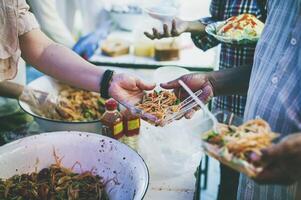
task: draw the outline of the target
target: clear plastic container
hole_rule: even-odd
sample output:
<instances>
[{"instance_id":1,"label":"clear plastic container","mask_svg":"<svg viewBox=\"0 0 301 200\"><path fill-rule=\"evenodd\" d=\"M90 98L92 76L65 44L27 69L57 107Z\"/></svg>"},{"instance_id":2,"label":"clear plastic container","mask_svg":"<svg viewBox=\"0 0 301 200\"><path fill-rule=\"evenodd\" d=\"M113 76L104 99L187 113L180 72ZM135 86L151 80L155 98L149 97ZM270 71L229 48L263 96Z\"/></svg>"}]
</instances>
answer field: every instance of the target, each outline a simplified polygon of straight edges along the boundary
<instances>
[{"instance_id":1,"label":"clear plastic container","mask_svg":"<svg viewBox=\"0 0 301 200\"><path fill-rule=\"evenodd\" d=\"M202 146L205 152L210 156L216 159L222 163L232 168L233 169L245 174L250 177L256 177L256 175L262 171L262 167L256 167L252 164L246 161L232 156L228 153L224 151L216 145L211 144L207 142L204 140L202 140ZM219 123L225 124L228 125L239 126L243 123L243 119L242 118L237 116L230 112L218 111L216 111L215 116ZM213 127L210 128L210 129L202 134L202 138L206 137L206 133L207 134L211 132Z\"/></svg>"},{"instance_id":2,"label":"clear plastic container","mask_svg":"<svg viewBox=\"0 0 301 200\"><path fill-rule=\"evenodd\" d=\"M159 126L164 126L178 119L183 117L185 113L193 108L197 107L198 105L194 100L189 97L186 99L179 102L179 108L177 111L173 111L170 113L166 114L166 116L162 119L160 119L154 115L144 111L144 110L138 108L137 105L142 101L143 97L139 96L131 96L133 97L127 99L127 102L118 102L127 108L131 113L140 117L144 120L154 125ZM156 93L160 93L160 88ZM196 94L199 92L197 90Z\"/></svg>"},{"instance_id":3,"label":"clear plastic container","mask_svg":"<svg viewBox=\"0 0 301 200\"><path fill-rule=\"evenodd\" d=\"M242 124L243 123L243 119L242 118L235 115L234 113L225 111L224 111L219 110L215 111L214 115L220 124L221 123L231 125L238 126Z\"/></svg>"}]
</instances>

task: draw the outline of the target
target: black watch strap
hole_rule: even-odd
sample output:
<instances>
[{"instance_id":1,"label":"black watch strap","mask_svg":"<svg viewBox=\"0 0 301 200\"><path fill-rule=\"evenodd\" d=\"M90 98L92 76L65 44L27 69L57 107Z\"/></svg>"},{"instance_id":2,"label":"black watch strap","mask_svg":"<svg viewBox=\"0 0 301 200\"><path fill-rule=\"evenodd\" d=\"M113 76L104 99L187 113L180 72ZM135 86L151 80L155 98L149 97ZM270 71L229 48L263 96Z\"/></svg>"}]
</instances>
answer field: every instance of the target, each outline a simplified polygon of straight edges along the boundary
<instances>
[{"instance_id":1,"label":"black watch strap","mask_svg":"<svg viewBox=\"0 0 301 200\"><path fill-rule=\"evenodd\" d=\"M101 97L106 98L104 99L108 99L110 98L109 93L109 89L110 83L112 79L114 72L115 71L110 70L106 70L103 75L102 79L100 83L100 91Z\"/></svg>"}]
</instances>

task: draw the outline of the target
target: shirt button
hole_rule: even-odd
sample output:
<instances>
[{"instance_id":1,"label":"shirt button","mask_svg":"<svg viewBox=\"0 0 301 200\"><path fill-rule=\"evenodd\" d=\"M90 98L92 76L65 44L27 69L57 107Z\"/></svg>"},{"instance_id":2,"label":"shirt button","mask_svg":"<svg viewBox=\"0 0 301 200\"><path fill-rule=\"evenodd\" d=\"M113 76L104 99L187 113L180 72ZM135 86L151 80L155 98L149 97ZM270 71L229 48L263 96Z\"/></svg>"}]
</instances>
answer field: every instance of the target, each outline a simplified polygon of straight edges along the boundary
<instances>
[{"instance_id":1,"label":"shirt button","mask_svg":"<svg viewBox=\"0 0 301 200\"><path fill-rule=\"evenodd\" d=\"M297 40L294 38L291 39L291 44L294 45L298 44L297 43Z\"/></svg>"},{"instance_id":2,"label":"shirt button","mask_svg":"<svg viewBox=\"0 0 301 200\"><path fill-rule=\"evenodd\" d=\"M273 84L277 84L278 82L278 77L274 76L271 81L272 81Z\"/></svg>"}]
</instances>

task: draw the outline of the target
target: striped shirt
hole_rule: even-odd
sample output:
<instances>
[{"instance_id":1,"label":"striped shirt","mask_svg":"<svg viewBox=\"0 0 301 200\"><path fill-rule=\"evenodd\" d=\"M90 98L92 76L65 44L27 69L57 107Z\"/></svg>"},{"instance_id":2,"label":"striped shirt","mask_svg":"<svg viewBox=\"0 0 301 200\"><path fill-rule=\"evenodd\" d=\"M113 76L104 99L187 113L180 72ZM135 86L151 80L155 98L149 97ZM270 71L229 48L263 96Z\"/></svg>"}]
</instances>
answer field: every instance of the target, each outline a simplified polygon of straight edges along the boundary
<instances>
[{"instance_id":1,"label":"striped shirt","mask_svg":"<svg viewBox=\"0 0 301 200\"><path fill-rule=\"evenodd\" d=\"M268 12L268 16L263 34L257 45L256 49L248 94L248 97L245 114L245 120L252 119L258 116L268 121L271 126L273 131L280 133L284 136L301 131L301 37L301 0L269 0L267 6ZM238 199L249 200L286 200L301 199L296 196L297 188L297 184L291 186L259 185L245 176L241 175L238 193Z\"/></svg>"},{"instance_id":2,"label":"striped shirt","mask_svg":"<svg viewBox=\"0 0 301 200\"><path fill-rule=\"evenodd\" d=\"M263 17L265 14L265 10L260 7L259 1L265 2L267 0L212 0L210 8L211 18L202 19L201 22L205 23L225 20L233 16L236 16L240 14L247 13L253 14L263 21L264 21ZM246 45L242 46L232 45L222 43L221 46L219 69L224 69L242 66L252 66L255 48L255 45ZM216 97L213 103L213 109L217 109L226 110L234 113L242 117L243 115L246 102L246 96L234 95L230 96ZM211 36L207 34L203 35L192 34L192 39L197 47L204 50L217 46L220 42Z\"/></svg>"}]
</instances>

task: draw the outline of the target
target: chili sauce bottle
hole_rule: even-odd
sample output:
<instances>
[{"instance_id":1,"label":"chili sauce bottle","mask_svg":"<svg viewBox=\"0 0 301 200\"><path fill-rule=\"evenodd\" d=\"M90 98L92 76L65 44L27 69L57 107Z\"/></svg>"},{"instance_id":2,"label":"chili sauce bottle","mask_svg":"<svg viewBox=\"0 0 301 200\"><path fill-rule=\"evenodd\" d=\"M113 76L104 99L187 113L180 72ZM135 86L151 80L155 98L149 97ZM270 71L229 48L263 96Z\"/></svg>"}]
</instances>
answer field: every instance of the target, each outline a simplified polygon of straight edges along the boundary
<instances>
[{"instance_id":1,"label":"chili sauce bottle","mask_svg":"<svg viewBox=\"0 0 301 200\"><path fill-rule=\"evenodd\" d=\"M137 116L132 114L129 110L124 110L126 111L122 112L123 116L124 130L125 138L126 138L124 142L129 146L135 150L139 149L138 148L138 143L140 128L141 122L140 117Z\"/></svg>"},{"instance_id":2,"label":"chili sauce bottle","mask_svg":"<svg viewBox=\"0 0 301 200\"><path fill-rule=\"evenodd\" d=\"M109 137L114 138L118 140L122 141L124 134L123 117L119 111L117 110L118 104L114 99L109 99L105 104L106 111L105 112L102 116L101 118L102 128L102 134Z\"/></svg>"}]
</instances>

